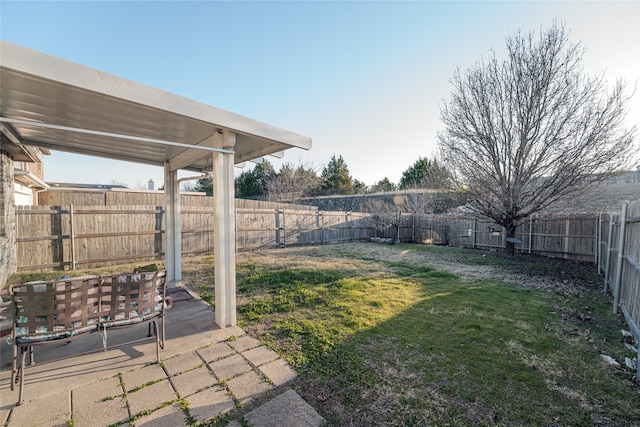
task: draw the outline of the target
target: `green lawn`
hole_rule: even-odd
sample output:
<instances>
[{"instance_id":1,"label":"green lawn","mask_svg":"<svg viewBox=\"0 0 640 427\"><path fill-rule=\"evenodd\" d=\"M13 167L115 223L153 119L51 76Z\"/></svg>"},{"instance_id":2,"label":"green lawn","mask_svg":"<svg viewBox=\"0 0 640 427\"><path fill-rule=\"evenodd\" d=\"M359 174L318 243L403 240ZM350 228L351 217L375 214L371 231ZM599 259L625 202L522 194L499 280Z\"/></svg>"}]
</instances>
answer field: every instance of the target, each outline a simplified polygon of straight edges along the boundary
<instances>
[{"instance_id":1,"label":"green lawn","mask_svg":"<svg viewBox=\"0 0 640 427\"><path fill-rule=\"evenodd\" d=\"M631 369L609 367L600 358L603 353L622 361L635 355L624 346L620 330L627 327L621 316L612 314L611 297L602 293L602 278L596 275L594 265L522 256L510 260L496 253L420 245L387 245L358 243L314 247L292 248L239 253L237 262L238 322L241 327L287 359L299 373L296 379L284 387L292 387L327 420L329 426L491 425L520 426L640 426L640 383ZM184 258L183 269L185 283L213 305L213 270L210 256ZM59 277L61 272L14 275L13 282ZM120 271L137 267L133 265L106 268L92 273ZM226 417L206 425L224 425ZM252 410L251 405L238 411Z\"/></svg>"},{"instance_id":2,"label":"green lawn","mask_svg":"<svg viewBox=\"0 0 640 427\"><path fill-rule=\"evenodd\" d=\"M632 355L621 343L622 318L611 314L610 298L599 293L600 285L593 276L594 266L555 262L544 267L545 260L505 260L494 254L420 246L355 244L268 252L260 262L247 253L238 263L239 325L285 357L300 372L292 387L334 425L640 425L640 388L631 370L614 369L601 362L601 352L618 358ZM450 261L516 273L518 277L558 277L560 285L543 287L508 285L494 279L461 276L430 267L429 259L444 254ZM570 280L562 279L571 270Z\"/></svg>"}]
</instances>

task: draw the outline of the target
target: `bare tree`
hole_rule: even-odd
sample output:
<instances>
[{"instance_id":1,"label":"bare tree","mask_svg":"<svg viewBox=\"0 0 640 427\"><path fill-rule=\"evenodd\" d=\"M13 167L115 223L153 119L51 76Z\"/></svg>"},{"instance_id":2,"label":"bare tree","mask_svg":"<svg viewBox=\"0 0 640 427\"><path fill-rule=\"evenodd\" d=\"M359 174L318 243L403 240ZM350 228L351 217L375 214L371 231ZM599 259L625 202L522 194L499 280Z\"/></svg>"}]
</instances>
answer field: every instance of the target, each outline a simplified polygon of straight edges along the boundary
<instances>
[{"instance_id":1,"label":"bare tree","mask_svg":"<svg viewBox=\"0 0 640 427\"><path fill-rule=\"evenodd\" d=\"M613 172L622 168L635 150L634 141L636 126L625 128L624 123L630 96L625 93L626 83L619 79L610 90L602 72L594 77L585 74L581 66L584 49L579 44L570 44L564 27L555 23L546 31L541 31L537 40L534 32L524 34L520 31L506 38L507 57L502 61L497 60L495 50L487 61L481 60L464 72L457 70L451 81L454 87L450 100L441 107L441 116L447 130L438 134L441 159L453 174L458 184L468 189L469 206L506 228L507 237L514 237L517 225L526 218L560 200L578 195L606 180ZM513 240L507 244L507 253L513 255Z\"/></svg>"},{"instance_id":2,"label":"bare tree","mask_svg":"<svg viewBox=\"0 0 640 427\"><path fill-rule=\"evenodd\" d=\"M319 179L316 172L313 167L309 166L299 165L296 167L289 163L285 163L281 168L279 172L266 181L265 185L267 196L267 200L271 201L286 202L294 202L305 197L311 197L319 184Z\"/></svg>"},{"instance_id":3,"label":"bare tree","mask_svg":"<svg viewBox=\"0 0 640 427\"><path fill-rule=\"evenodd\" d=\"M432 196L425 192L415 191L408 191L403 194L395 194L392 198L378 197L372 197L365 201L361 207L362 211L372 213L367 222L376 230L376 235L390 236L392 244L398 242L399 238L399 230L402 214L427 213L433 213L434 206L437 202Z\"/></svg>"}]
</instances>

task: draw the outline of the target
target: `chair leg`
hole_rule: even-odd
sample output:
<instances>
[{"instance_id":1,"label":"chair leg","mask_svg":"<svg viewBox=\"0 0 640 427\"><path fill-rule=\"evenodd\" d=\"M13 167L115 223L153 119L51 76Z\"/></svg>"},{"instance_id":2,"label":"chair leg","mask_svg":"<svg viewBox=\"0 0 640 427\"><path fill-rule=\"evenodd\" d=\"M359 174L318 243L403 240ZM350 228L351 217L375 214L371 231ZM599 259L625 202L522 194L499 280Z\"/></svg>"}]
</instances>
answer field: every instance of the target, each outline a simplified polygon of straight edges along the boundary
<instances>
[{"instance_id":1,"label":"chair leg","mask_svg":"<svg viewBox=\"0 0 640 427\"><path fill-rule=\"evenodd\" d=\"M32 353L32 347L21 347L21 360L19 368L20 374L19 372L20 378L20 384L18 400L15 406L19 406L23 403L24 381L24 376L27 351Z\"/></svg>"},{"instance_id":2,"label":"chair leg","mask_svg":"<svg viewBox=\"0 0 640 427\"><path fill-rule=\"evenodd\" d=\"M160 319L161 325L161 332L160 345L163 350L165 346L165 341L166 337L165 332L165 318L163 314Z\"/></svg>"},{"instance_id":3,"label":"chair leg","mask_svg":"<svg viewBox=\"0 0 640 427\"><path fill-rule=\"evenodd\" d=\"M157 363L161 363L160 354L160 340L158 327L157 322L154 318L153 323L153 327L156 340L156 349ZM151 324L149 324L149 327L151 327Z\"/></svg>"},{"instance_id":4,"label":"chair leg","mask_svg":"<svg viewBox=\"0 0 640 427\"><path fill-rule=\"evenodd\" d=\"M11 388L12 392L15 388L15 385L17 370L18 345L14 342L12 346L13 357L12 364L11 384Z\"/></svg>"}]
</instances>

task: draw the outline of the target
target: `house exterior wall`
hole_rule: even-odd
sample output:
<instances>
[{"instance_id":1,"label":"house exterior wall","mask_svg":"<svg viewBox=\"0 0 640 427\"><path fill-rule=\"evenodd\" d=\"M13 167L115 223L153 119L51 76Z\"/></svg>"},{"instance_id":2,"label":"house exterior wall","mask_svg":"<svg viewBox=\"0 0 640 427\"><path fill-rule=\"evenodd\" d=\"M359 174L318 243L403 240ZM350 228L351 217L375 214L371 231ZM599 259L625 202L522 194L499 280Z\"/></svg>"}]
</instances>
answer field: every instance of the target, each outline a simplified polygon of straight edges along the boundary
<instances>
[{"instance_id":1,"label":"house exterior wall","mask_svg":"<svg viewBox=\"0 0 640 427\"><path fill-rule=\"evenodd\" d=\"M40 180L44 180L44 164L41 162L34 163L32 162L14 162L14 168L16 169L23 170L29 172Z\"/></svg>"},{"instance_id":2,"label":"house exterior wall","mask_svg":"<svg viewBox=\"0 0 640 427\"><path fill-rule=\"evenodd\" d=\"M14 177L13 170L14 166L12 158L5 152L0 150L0 287L4 286L10 276L15 272L17 267L16 250L16 230L15 223L16 217L15 212Z\"/></svg>"},{"instance_id":3,"label":"house exterior wall","mask_svg":"<svg viewBox=\"0 0 640 427\"><path fill-rule=\"evenodd\" d=\"M33 189L15 182L14 191L15 206L19 206L34 205L34 199L33 195L34 193Z\"/></svg>"}]
</instances>

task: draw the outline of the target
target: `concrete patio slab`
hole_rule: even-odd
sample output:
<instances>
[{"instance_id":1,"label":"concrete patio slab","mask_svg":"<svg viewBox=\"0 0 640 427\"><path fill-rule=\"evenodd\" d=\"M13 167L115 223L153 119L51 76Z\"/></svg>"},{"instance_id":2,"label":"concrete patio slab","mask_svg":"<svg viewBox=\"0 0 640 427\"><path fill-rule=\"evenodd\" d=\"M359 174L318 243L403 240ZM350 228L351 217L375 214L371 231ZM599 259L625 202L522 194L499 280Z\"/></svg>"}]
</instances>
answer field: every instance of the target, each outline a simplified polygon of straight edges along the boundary
<instances>
[{"instance_id":1,"label":"concrete patio slab","mask_svg":"<svg viewBox=\"0 0 640 427\"><path fill-rule=\"evenodd\" d=\"M167 339L165 348L162 352L162 365L155 364L155 342L151 342L126 345L120 348L58 360L58 356L84 352L93 345L102 345L99 336L74 341L69 345L45 346L36 350L37 364L26 371L25 404L16 407L17 391L10 391L10 357L11 347L2 341L2 371L0 375L0 422L10 427L38 425L43 427L75 425L96 427L118 425L127 426L132 416L136 426L187 426L189 417L201 423L229 412L270 390L284 378L292 379L296 374L282 358L260 364L278 355L247 335L239 328L216 329L213 325L214 313L203 301L194 299L175 303L167 320ZM146 327L112 332L109 336L109 342L126 341L142 331L146 336ZM224 387L220 384L221 378L225 380Z\"/></svg>"},{"instance_id":2,"label":"concrete patio slab","mask_svg":"<svg viewBox=\"0 0 640 427\"><path fill-rule=\"evenodd\" d=\"M263 346L261 346L246 351L241 354L255 366L259 366L264 364L275 360L279 358L279 355L275 352Z\"/></svg>"},{"instance_id":3,"label":"concrete patio slab","mask_svg":"<svg viewBox=\"0 0 640 427\"><path fill-rule=\"evenodd\" d=\"M207 364L215 361L224 358L233 354L235 354L235 351L225 343L219 343L208 347L202 348L197 350L197 352Z\"/></svg>"},{"instance_id":4,"label":"concrete patio slab","mask_svg":"<svg viewBox=\"0 0 640 427\"><path fill-rule=\"evenodd\" d=\"M210 387L217 382L216 378L214 376L205 366L171 377L171 382L178 393L180 397L185 397L193 394L200 390Z\"/></svg>"},{"instance_id":5,"label":"concrete patio slab","mask_svg":"<svg viewBox=\"0 0 640 427\"><path fill-rule=\"evenodd\" d=\"M163 368L157 364L153 364L131 371L127 371L121 374L124 389L128 392L134 389L142 386L150 382L154 382L166 379L167 376Z\"/></svg>"},{"instance_id":6,"label":"concrete patio slab","mask_svg":"<svg viewBox=\"0 0 640 427\"><path fill-rule=\"evenodd\" d=\"M293 390L289 390L278 396L252 411L247 414L244 418L250 426L257 427L318 427L324 424L325 420Z\"/></svg>"},{"instance_id":7,"label":"concrete patio slab","mask_svg":"<svg viewBox=\"0 0 640 427\"><path fill-rule=\"evenodd\" d=\"M166 371L170 376L172 376L189 371L198 367L204 366L204 362L198 355L196 352L190 352L192 353L185 354L178 357L173 357L163 360L163 364Z\"/></svg>"},{"instance_id":8,"label":"concrete patio slab","mask_svg":"<svg viewBox=\"0 0 640 427\"><path fill-rule=\"evenodd\" d=\"M127 395L131 416L133 417L145 411L158 409L162 405L176 400L177 396L172 386L169 381L164 380L142 388L137 391Z\"/></svg>"},{"instance_id":9,"label":"concrete patio slab","mask_svg":"<svg viewBox=\"0 0 640 427\"><path fill-rule=\"evenodd\" d=\"M274 386L278 386L282 385L295 378L297 374L284 359L278 359L266 364L259 367L259 371L266 377L273 382Z\"/></svg>"},{"instance_id":10,"label":"concrete patio slab","mask_svg":"<svg viewBox=\"0 0 640 427\"><path fill-rule=\"evenodd\" d=\"M200 422L214 418L235 408L235 404L232 398L222 387L214 386L199 393L189 396L185 400L188 402L189 412L193 418Z\"/></svg>"},{"instance_id":11,"label":"concrete patio slab","mask_svg":"<svg viewBox=\"0 0 640 427\"><path fill-rule=\"evenodd\" d=\"M252 370L252 368L244 358L238 354L236 354L220 360L219 360L208 365L209 367L220 380L227 380L238 375Z\"/></svg>"},{"instance_id":12,"label":"concrete patio slab","mask_svg":"<svg viewBox=\"0 0 640 427\"><path fill-rule=\"evenodd\" d=\"M244 335L244 336L239 337L234 341L229 341L228 344L234 349L239 352L242 352L255 347L258 347L260 344L259 340L249 336Z\"/></svg>"},{"instance_id":13,"label":"concrete patio slab","mask_svg":"<svg viewBox=\"0 0 640 427\"><path fill-rule=\"evenodd\" d=\"M69 392L54 395L38 400L36 404L31 403L15 407L11 413L10 418L11 425L20 426L67 426L67 421L71 416L71 400Z\"/></svg>"},{"instance_id":14,"label":"concrete patio slab","mask_svg":"<svg viewBox=\"0 0 640 427\"><path fill-rule=\"evenodd\" d=\"M76 388L71 391L71 398L73 406L73 417L75 427L86 426L113 425L126 422L129 418L129 413L122 386L118 377L114 377L100 382L86 385Z\"/></svg>"},{"instance_id":15,"label":"concrete patio slab","mask_svg":"<svg viewBox=\"0 0 640 427\"><path fill-rule=\"evenodd\" d=\"M124 395L121 395L109 400L101 401L97 401L94 405L76 409L74 405L72 418L74 421L74 427L82 427L109 426L123 424L128 425L129 414ZM64 425L67 425L66 420Z\"/></svg>"},{"instance_id":16,"label":"concrete patio slab","mask_svg":"<svg viewBox=\"0 0 640 427\"><path fill-rule=\"evenodd\" d=\"M227 382L227 386L235 398L242 403L246 403L250 399L273 388L273 386L266 381L262 376L253 371L250 371L232 379Z\"/></svg>"},{"instance_id":17,"label":"concrete patio slab","mask_svg":"<svg viewBox=\"0 0 640 427\"><path fill-rule=\"evenodd\" d=\"M181 408L178 404L174 404L165 407L146 416L140 418L135 421L135 427L180 427L188 425L186 416Z\"/></svg>"}]
</instances>

